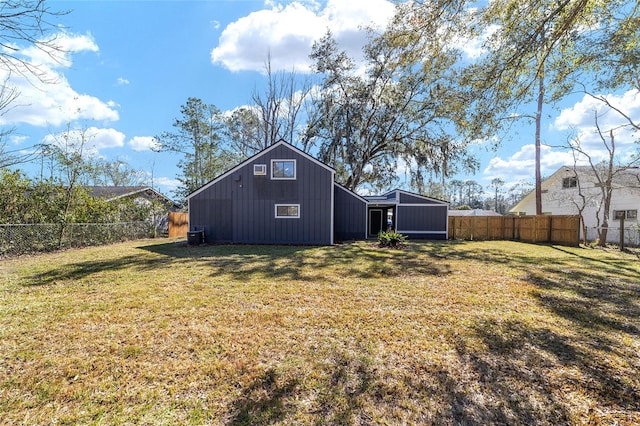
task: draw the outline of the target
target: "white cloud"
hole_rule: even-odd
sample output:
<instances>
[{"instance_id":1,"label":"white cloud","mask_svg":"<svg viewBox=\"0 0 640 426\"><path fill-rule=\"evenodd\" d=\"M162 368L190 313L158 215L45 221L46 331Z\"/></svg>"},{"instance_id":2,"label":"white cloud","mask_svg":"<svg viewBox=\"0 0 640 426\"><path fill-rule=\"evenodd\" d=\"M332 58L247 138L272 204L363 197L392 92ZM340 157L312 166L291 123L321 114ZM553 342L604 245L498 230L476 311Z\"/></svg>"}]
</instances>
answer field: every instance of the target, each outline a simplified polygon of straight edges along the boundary
<instances>
[{"instance_id":1,"label":"white cloud","mask_svg":"<svg viewBox=\"0 0 640 426\"><path fill-rule=\"evenodd\" d=\"M57 34L51 43L43 48L39 48L32 46L20 50L20 54L30 63L42 69L47 68L53 69L61 67L69 68L72 64L71 55L80 52L99 52L99 47L95 42L91 34L75 34L64 32Z\"/></svg>"},{"instance_id":2,"label":"white cloud","mask_svg":"<svg viewBox=\"0 0 640 426\"><path fill-rule=\"evenodd\" d=\"M309 56L313 42L323 36L329 28L341 47L354 57L359 57L361 49L366 41L366 33L360 28L371 25L384 27L394 12L394 5L388 0L352 0L348 2L341 0L329 0L323 9L315 2L305 2L295 1L285 5L271 2L266 4L272 8L251 13L228 25L221 34L218 46L211 51L211 59L214 64L220 64L232 71L251 70L262 71L269 54L271 58L271 65L274 70L290 70L294 68L301 72L309 71L310 62Z\"/></svg>"},{"instance_id":3,"label":"white cloud","mask_svg":"<svg viewBox=\"0 0 640 426\"><path fill-rule=\"evenodd\" d=\"M519 180L533 181L535 177L535 145L531 144L527 144L522 146L519 150L506 159L499 157L492 158L482 173L487 181L497 177L503 179L506 183L521 181ZM569 152L563 151L559 151L551 147L543 145L541 148L541 175L548 176L564 165L573 164L573 158Z\"/></svg>"},{"instance_id":4,"label":"white cloud","mask_svg":"<svg viewBox=\"0 0 640 426\"><path fill-rule=\"evenodd\" d=\"M112 128L105 128L89 127L85 129L72 129L53 135L47 135L43 140L44 143L56 145L64 149L64 143L68 144L68 149L79 149L80 145L84 143L83 151L87 157L95 157L104 149L118 148L124 146L125 135L121 132Z\"/></svg>"},{"instance_id":5,"label":"white cloud","mask_svg":"<svg viewBox=\"0 0 640 426\"><path fill-rule=\"evenodd\" d=\"M153 177L153 183L154 187L163 187L163 191L171 191L177 189L181 184L181 182L174 178L162 177Z\"/></svg>"},{"instance_id":6,"label":"white cloud","mask_svg":"<svg viewBox=\"0 0 640 426\"><path fill-rule=\"evenodd\" d=\"M129 80L122 77L118 77L120 78L117 78L116 84L119 86L123 85L127 85L131 83L130 82Z\"/></svg>"},{"instance_id":7,"label":"white cloud","mask_svg":"<svg viewBox=\"0 0 640 426\"><path fill-rule=\"evenodd\" d=\"M563 109L554 122L554 127L559 130L580 129L594 129L595 117L596 111L599 116L599 124L602 129L610 129L627 123L618 113L608 108L603 102L585 94L584 97L572 107ZM609 103L637 121L640 121L640 94L635 90L630 90L620 95L610 94L604 96L609 102Z\"/></svg>"},{"instance_id":8,"label":"white cloud","mask_svg":"<svg viewBox=\"0 0 640 426\"><path fill-rule=\"evenodd\" d=\"M58 53L58 61L54 60L47 54L32 47L22 50L21 54L31 65L35 66L40 74L40 79L14 73L10 75L4 70L0 70L0 80L8 78L8 84L14 86L20 95L12 109L0 117L0 125L28 124L41 127L56 126L82 119L108 121L117 121L119 117L115 104L110 101L106 102L88 94L81 94L75 91L59 69L71 66L71 58L73 53L84 51L97 52L98 48L89 35L74 35L62 33L56 41L63 49L68 49L67 53Z\"/></svg>"},{"instance_id":9,"label":"white cloud","mask_svg":"<svg viewBox=\"0 0 640 426\"><path fill-rule=\"evenodd\" d=\"M638 132L633 131L625 120L616 112L607 108L604 103L586 95L572 106L562 110L551 126L552 131L569 133L562 138L569 140L579 138L582 149L588 152L594 164L607 159L608 153L595 127L595 113L599 116L598 121L605 138L608 142L609 130L614 129L617 159L623 163L629 159L629 155L637 149ZM490 160L483 173L486 179L497 177L511 181L526 180L533 181L535 174L535 146L529 143L507 158L497 157ZM558 145L567 145L566 148L541 146L541 175L548 176L562 166L575 164L586 165L588 160L583 156L574 157L567 142L563 141L554 142ZM606 96L608 101L635 120L640 122L640 96L635 90L620 94L610 94Z\"/></svg>"},{"instance_id":10,"label":"white cloud","mask_svg":"<svg viewBox=\"0 0 640 426\"><path fill-rule=\"evenodd\" d=\"M154 137L146 136L134 136L128 143L128 144L132 150L137 151L148 151L156 149L160 146L158 144Z\"/></svg>"},{"instance_id":11,"label":"white cloud","mask_svg":"<svg viewBox=\"0 0 640 426\"><path fill-rule=\"evenodd\" d=\"M89 127L87 132L91 139L90 145L98 151L103 149L124 147L125 134L112 128L103 128Z\"/></svg>"},{"instance_id":12,"label":"white cloud","mask_svg":"<svg viewBox=\"0 0 640 426\"><path fill-rule=\"evenodd\" d=\"M17 146L21 145L26 141L30 138L29 137L24 135L9 134L9 141L10 141L12 145L16 145Z\"/></svg>"},{"instance_id":13,"label":"white cloud","mask_svg":"<svg viewBox=\"0 0 640 426\"><path fill-rule=\"evenodd\" d=\"M609 142L609 131L613 130L616 151L619 159L625 157L630 151L635 149L638 138L638 131L629 126L627 120L614 110L607 107L605 103L586 94L582 99L571 107L563 109L553 124L553 128L562 131L571 131L571 138L579 140L582 148L590 154L594 161L605 160L608 154L601 137L595 125L596 113L598 117L598 124L604 138ZM637 122L640 122L640 94L633 89L622 94L609 94L605 96L609 103Z\"/></svg>"}]
</instances>

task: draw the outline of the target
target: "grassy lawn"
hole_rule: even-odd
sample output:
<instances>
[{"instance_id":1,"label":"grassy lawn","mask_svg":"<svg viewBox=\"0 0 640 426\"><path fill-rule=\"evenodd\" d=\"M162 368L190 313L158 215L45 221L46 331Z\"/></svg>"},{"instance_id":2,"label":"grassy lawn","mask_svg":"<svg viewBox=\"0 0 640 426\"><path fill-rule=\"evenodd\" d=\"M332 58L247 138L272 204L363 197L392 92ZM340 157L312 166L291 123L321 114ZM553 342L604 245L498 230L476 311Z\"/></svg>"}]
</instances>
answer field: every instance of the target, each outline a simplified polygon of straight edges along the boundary
<instances>
[{"instance_id":1,"label":"grassy lawn","mask_svg":"<svg viewBox=\"0 0 640 426\"><path fill-rule=\"evenodd\" d=\"M445 242L411 243L406 250L382 250L363 242L332 247L231 246L185 247L168 240L150 240L0 261L0 424L606 424L640 424L640 261L634 255L590 249L530 245L512 242Z\"/></svg>"}]
</instances>

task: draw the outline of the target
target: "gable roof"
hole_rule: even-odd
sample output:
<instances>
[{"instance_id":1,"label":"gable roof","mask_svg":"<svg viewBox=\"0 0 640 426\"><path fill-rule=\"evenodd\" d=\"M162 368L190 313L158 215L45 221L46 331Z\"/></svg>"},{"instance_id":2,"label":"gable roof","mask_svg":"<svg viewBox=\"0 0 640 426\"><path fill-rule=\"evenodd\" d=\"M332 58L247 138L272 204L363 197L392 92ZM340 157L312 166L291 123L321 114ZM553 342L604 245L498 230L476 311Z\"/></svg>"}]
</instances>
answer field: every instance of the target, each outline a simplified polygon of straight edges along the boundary
<instances>
[{"instance_id":1,"label":"gable roof","mask_svg":"<svg viewBox=\"0 0 640 426\"><path fill-rule=\"evenodd\" d=\"M156 198L160 198L172 204L176 204L163 194L148 186L89 186L85 187L91 196L98 198L102 198L107 201L111 201L122 198L137 195L147 195Z\"/></svg>"},{"instance_id":2,"label":"gable roof","mask_svg":"<svg viewBox=\"0 0 640 426\"><path fill-rule=\"evenodd\" d=\"M364 196L370 202L382 201L395 202L399 202L400 198L399 195L402 194L422 199L433 203L446 205L450 204L447 201L441 200L435 198L422 195L408 191L396 188L383 194L379 196ZM390 198L391 195L394 195L394 197Z\"/></svg>"},{"instance_id":3,"label":"gable roof","mask_svg":"<svg viewBox=\"0 0 640 426\"><path fill-rule=\"evenodd\" d=\"M356 198L365 203L369 203L368 199L360 195L340 184L336 182L334 182L334 186L341 189L346 192L350 195Z\"/></svg>"},{"instance_id":4,"label":"gable roof","mask_svg":"<svg viewBox=\"0 0 640 426\"><path fill-rule=\"evenodd\" d=\"M469 216L502 216L502 215L492 210L476 209L472 209L468 210L449 210L449 216L464 216L462 217Z\"/></svg>"},{"instance_id":5,"label":"gable roof","mask_svg":"<svg viewBox=\"0 0 640 426\"><path fill-rule=\"evenodd\" d=\"M254 161L259 157L268 153L278 147L284 146L301 156L324 168L334 174L335 170L329 166L282 139L279 140L279 141L257 153L243 161L231 169L221 174L199 188L195 190L187 196L187 200L198 194L221 180L225 178Z\"/></svg>"}]
</instances>

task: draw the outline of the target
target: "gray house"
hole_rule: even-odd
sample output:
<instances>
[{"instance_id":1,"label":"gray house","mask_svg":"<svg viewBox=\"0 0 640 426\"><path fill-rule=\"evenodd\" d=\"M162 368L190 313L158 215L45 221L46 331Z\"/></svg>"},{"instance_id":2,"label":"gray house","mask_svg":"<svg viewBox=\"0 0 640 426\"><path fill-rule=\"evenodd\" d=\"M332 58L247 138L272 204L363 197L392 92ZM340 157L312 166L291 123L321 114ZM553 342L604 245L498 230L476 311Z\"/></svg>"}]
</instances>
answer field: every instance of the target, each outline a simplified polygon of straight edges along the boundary
<instances>
[{"instance_id":1,"label":"gray house","mask_svg":"<svg viewBox=\"0 0 640 426\"><path fill-rule=\"evenodd\" d=\"M383 230L390 226L398 232L406 235L411 239L431 239L443 240L447 239L448 225L448 203L443 201L397 189L380 196L367 196L367 237L375 237L381 229Z\"/></svg>"},{"instance_id":2,"label":"gray house","mask_svg":"<svg viewBox=\"0 0 640 426\"><path fill-rule=\"evenodd\" d=\"M375 237L382 230L392 227L412 238L446 239L448 203L396 189L380 197L363 197L334 182L335 170L306 153L281 140L214 179L188 196L190 231L203 231L205 243L287 244L328 245L341 241Z\"/></svg>"}]
</instances>

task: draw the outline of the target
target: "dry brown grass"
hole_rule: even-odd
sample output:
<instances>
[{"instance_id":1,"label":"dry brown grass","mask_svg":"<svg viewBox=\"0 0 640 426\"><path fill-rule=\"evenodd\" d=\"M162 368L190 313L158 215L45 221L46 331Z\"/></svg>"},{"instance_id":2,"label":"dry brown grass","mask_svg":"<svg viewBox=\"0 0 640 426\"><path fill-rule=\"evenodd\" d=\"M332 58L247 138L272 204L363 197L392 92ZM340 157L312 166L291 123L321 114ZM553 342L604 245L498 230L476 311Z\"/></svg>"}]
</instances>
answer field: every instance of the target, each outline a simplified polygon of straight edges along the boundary
<instances>
[{"instance_id":1,"label":"dry brown grass","mask_svg":"<svg viewBox=\"0 0 640 426\"><path fill-rule=\"evenodd\" d=\"M382 250L365 243L328 247L216 246L191 248L160 239L1 261L0 269L0 424L515 424L640 424L640 268L634 255L587 249L529 245L512 242L410 243L405 250Z\"/></svg>"}]
</instances>

